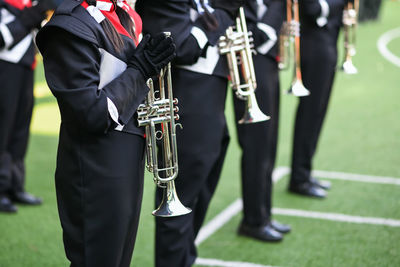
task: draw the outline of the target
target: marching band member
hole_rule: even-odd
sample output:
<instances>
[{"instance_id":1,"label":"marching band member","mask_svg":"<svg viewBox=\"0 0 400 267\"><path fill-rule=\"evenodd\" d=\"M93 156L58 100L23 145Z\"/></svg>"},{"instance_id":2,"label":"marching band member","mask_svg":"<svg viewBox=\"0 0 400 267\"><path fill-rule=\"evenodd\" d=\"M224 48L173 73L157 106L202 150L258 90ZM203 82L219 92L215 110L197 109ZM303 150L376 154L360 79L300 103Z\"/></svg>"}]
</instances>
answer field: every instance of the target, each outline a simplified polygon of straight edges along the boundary
<instances>
[{"instance_id":1,"label":"marching band member","mask_svg":"<svg viewBox=\"0 0 400 267\"><path fill-rule=\"evenodd\" d=\"M184 127L182 131L177 130L177 141L179 169L178 177L175 181L177 193L184 205L192 209L191 213L183 216L168 218L156 218L156 246L155 263L157 267L169 267L174 266L185 267L193 265L197 255L195 244L195 239L204 219L210 201L218 182L229 139L224 113L225 102L228 79L228 69L225 57L219 57L217 42L220 36L224 34L227 27L233 24L233 20L236 16L239 8L242 4L242 0L215 0L211 6L208 0L139 0L135 5L144 22L144 32L154 33L161 31L170 31L177 45L177 56L173 64L172 78L174 94L180 101L179 105L180 122ZM162 198L162 191L157 191L157 206Z\"/></svg>"},{"instance_id":2,"label":"marching band member","mask_svg":"<svg viewBox=\"0 0 400 267\"><path fill-rule=\"evenodd\" d=\"M257 54L253 58L257 83L255 94L261 110L272 118L270 120L251 124L239 124L238 122L245 108L245 102L235 97L234 102L237 132L240 146L242 150L241 170L243 205L243 219L238 230L238 234L252 237L264 241L280 241L283 237L282 233L290 232L290 226L271 220L272 178L272 172L274 167L277 147L279 111L279 72L277 60L279 32L284 19L286 2L281 0L247 0L245 6L245 12L248 28L253 34L254 43Z\"/></svg>"},{"instance_id":3,"label":"marching band member","mask_svg":"<svg viewBox=\"0 0 400 267\"><path fill-rule=\"evenodd\" d=\"M142 130L135 125L135 113L138 106L145 98L149 90L145 83L148 78L158 75L160 71L174 56L175 47L171 39L161 34L153 38L147 35L139 42L142 24L140 17L125 1L105 0L65 0L55 12L53 17L37 35L37 43L43 57L47 82L52 92L57 99L62 119L57 160L56 177L56 189L59 214L63 230L64 244L67 257L73 266L107 267L112 266L129 267L134 246L140 211L143 187L145 141Z\"/></svg>"},{"instance_id":4,"label":"marching band member","mask_svg":"<svg viewBox=\"0 0 400 267\"><path fill-rule=\"evenodd\" d=\"M316 148L321 129L325 116L336 70L337 56L337 41L339 32L342 22L342 15L346 0L304 0L299 2L300 12L301 31L300 35L301 41L301 65L303 82L305 86L310 92L310 96L300 98L300 100L297 110L295 126L292 159L292 169L289 187L289 191L294 193L312 197L324 198L327 195L325 190L330 188L330 183L325 181L320 181L311 176L312 165L312 161Z\"/></svg>"},{"instance_id":5,"label":"marching band member","mask_svg":"<svg viewBox=\"0 0 400 267\"><path fill-rule=\"evenodd\" d=\"M25 176L25 167L24 160L28 144L30 123L32 115L33 101L33 75L35 64L35 49L33 41L33 30L38 28L46 16L46 11L55 8L55 4L50 0L42 0L33 6L31 0L0 0L0 81L1 85L0 96L0 212L16 212L17 208L12 201L33 205L40 205L42 200L29 194L24 190Z\"/></svg>"}]
</instances>

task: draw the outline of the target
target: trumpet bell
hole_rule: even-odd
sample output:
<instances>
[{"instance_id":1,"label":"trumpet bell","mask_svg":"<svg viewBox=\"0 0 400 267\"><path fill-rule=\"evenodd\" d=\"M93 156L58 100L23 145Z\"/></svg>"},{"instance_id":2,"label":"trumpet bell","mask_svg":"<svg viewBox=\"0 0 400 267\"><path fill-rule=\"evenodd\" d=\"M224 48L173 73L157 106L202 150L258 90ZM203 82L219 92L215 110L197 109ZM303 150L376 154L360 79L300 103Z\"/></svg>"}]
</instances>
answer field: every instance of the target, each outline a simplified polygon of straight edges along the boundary
<instances>
[{"instance_id":1,"label":"trumpet bell","mask_svg":"<svg viewBox=\"0 0 400 267\"><path fill-rule=\"evenodd\" d=\"M357 68L354 65L351 59L350 60L346 60L342 65L342 70L345 72L343 73L350 74L357 74L358 72Z\"/></svg>"},{"instance_id":2,"label":"trumpet bell","mask_svg":"<svg viewBox=\"0 0 400 267\"><path fill-rule=\"evenodd\" d=\"M287 94L292 94L295 96L301 97L310 95L310 91L304 87L303 83L298 79L295 79L292 84L291 88L287 91Z\"/></svg>"},{"instance_id":3,"label":"trumpet bell","mask_svg":"<svg viewBox=\"0 0 400 267\"><path fill-rule=\"evenodd\" d=\"M166 183L166 188L164 188L163 193L163 197L161 202L158 208L152 212L153 215L159 217L172 217L184 215L189 213L193 210L184 206L180 201L176 192L174 180Z\"/></svg>"},{"instance_id":4,"label":"trumpet bell","mask_svg":"<svg viewBox=\"0 0 400 267\"><path fill-rule=\"evenodd\" d=\"M260 109L256 100L255 94L254 93L247 96L247 107L243 116L239 121L238 123L241 124L247 124L260 122L269 120L271 118L270 117L264 114Z\"/></svg>"}]
</instances>

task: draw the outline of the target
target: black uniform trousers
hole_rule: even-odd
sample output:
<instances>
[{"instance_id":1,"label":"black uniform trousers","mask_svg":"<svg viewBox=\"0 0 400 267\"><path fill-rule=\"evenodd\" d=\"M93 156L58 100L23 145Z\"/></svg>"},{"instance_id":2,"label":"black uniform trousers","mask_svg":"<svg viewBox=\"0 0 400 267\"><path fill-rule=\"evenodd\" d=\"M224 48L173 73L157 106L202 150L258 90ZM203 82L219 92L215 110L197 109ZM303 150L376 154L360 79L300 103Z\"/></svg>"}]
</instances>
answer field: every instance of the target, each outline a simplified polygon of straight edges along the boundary
<instances>
[{"instance_id":1,"label":"black uniform trousers","mask_svg":"<svg viewBox=\"0 0 400 267\"><path fill-rule=\"evenodd\" d=\"M63 237L65 250L72 267L129 267L135 242L139 219L143 190L144 162L144 152L145 140L142 136L112 130L103 135L91 135L72 130L63 123L60 132L60 140L57 158L56 181L56 189L59 214L63 230Z\"/></svg>"},{"instance_id":2,"label":"black uniform trousers","mask_svg":"<svg viewBox=\"0 0 400 267\"><path fill-rule=\"evenodd\" d=\"M33 103L33 70L28 67L0 60L0 194L12 193L24 191L25 170L24 163L24 159L27 148L29 136L29 129L32 115Z\"/></svg>"},{"instance_id":3,"label":"black uniform trousers","mask_svg":"<svg viewBox=\"0 0 400 267\"><path fill-rule=\"evenodd\" d=\"M337 54L336 41L327 41L333 38L324 38L324 34L330 34L323 27L317 31L301 37L301 63L303 83L311 94L305 97L301 97L297 110L294 133L292 160L292 171L290 183L294 185L309 181L312 168L312 159L316 150L318 140L327 109L335 74L337 59Z\"/></svg>"},{"instance_id":4,"label":"black uniform trousers","mask_svg":"<svg viewBox=\"0 0 400 267\"><path fill-rule=\"evenodd\" d=\"M224 112L226 94L227 80L219 77L202 74L180 69L173 69L173 82L174 96L179 99L179 108L180 122L183 126L182 130L177 129L177 145L178 151L179 173L175 181L177 193L182 203L192 209L192 213L182 216L167 218L156 218L156 267L187 267L193 264L197 255L194 243L197 234L204 220L209 203L217 185L222 167L229 139ZM162 196L162 190L157 190L157 199L156 204L158 205Z\"/></svg>"},{"instance_id":5,"label":"black uniform trousers","mask_svg":"<svg viewBox=\"0 0 400 267\"><path fill-rule=\"evenodd\" d=\"M241 173L244 221L247 225L256 226L264 225L269 222L271 214L272 182L272 174L275 162L277 146L279 111L279 75L277 63L273 58L265 55L258 54L253 57L257 82L256 97L260 108L263 113L271 117L271 119L267 121L250 124L238 124L238 120L243 116L245 109L245 102L234 97L235 116L239 143L242 150L241 167Z\"/></svg>"}]
</instances>

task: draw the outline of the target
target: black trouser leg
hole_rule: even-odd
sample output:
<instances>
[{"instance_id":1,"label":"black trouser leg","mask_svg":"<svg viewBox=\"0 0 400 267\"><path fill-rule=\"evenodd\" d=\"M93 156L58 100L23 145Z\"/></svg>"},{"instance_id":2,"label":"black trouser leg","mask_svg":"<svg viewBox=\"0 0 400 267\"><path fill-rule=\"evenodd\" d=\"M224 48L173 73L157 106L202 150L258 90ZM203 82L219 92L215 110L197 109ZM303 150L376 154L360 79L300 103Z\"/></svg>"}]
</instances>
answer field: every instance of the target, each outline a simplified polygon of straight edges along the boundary
<instances>
[{"instance_id":1,"label":"black trouser leg","mask_svg":"<svg viewBox=\"0 0 400 267\"><path fill-rule=\"evenodd\" d=\"M279 113L279 75L276 61L268 57L261 55L256 55L254 60L257 82L256 98L260 108L265 114L272 118L268 121L251 124L238 124L237 122L243 115L245 108L245 102L234 97L235 115L239 143L242 150L241 170L244 221L247 225L258 226L266 224L270 219L272 191L272 172L274 167L276 154Z\"/></svg>"},{"instance_id":2,"label":"black trouser leg","mask_svg":"<svg viewBox=\"0 0 400 267\"><path fill-rule=\"evenodd\" d=\"M59 215L63 229L64 244L67 257L71 262L71 266L82 267L107 267L112 266L129 267L135 242L140 212L143 188L144 160L144 141L143 137L122 132L112 131L103 136L90 137L70 138L62 125L57 163L56 178L56 186Z\"/></svg>"},{"instance_id":3,"label":"black trouser leg","mask_svg":"<svg viewBox=\"0 0 400 267\"><path fill-rule=\"evenodd\" d=\"M11 155L13 160L12 173L12 182L11 193L22 192L24 191L25 179L25 165L24 161L28 145L30 125L32 116L33 104L33 70L27 69L24 76L24 84L19 96L18 105L14 126L8 147L8 150Z\"/></svg>"},{"instance_id":4,"label":"black trouser leg","mask_svg":"<svg viewBox=\"0 0 400 267\"><path fill-rule=\"evenodd\" d=\"M305 49L313 49L307 50L309 54L313 53L314 56L302 57L302 66L303 80L305 87L309 89L311 94L305 97L301 97L297 110L296 117L293 146L291 184L297 184L308 181L310 178L312 166L312 159L316 150L317 144L327 109L330 95L335 73L336 63L336 51L335 46L327 46L315 44L306 41L304 44Z\"/></svg>"},{"instance_id":5,"label":"black trouser leg","mask_svg":"<svg viewBox=\"0 0 400 267\"><path fill-rule=\"evenodd\" d=\"M11 177L12 163L12 156L9 150L10 142L14 134L14 130L18 121L18 114L21 107L19 102L23 94L27 89L26 84L33 81L28 79L33 71L16 64L6 62L0 60L0 82L1 86L0 95L0 193L4 193L10 189L12 185Z\"/></svg>"},{"instance_id":6,"label":"black trouser leg","mask_svg":"<svg viewBox=\"0 0 400 267\"><path fill-rule=\"evenodd\" d=\"M196 252L194 246L195 233L202 223L212 194L218 181L227 141L226 125L224 110L227 83L225 79L177 69L173 71L174 95L180 100L180 109L181 123L185 129L177 132L178 157L179 165L179 174L175 182L178 196L183 204L193 210L191 214L170 218L156 218L156 257L155 261L157 267L169 267L173 266L186 267L191 266L195 259ZM157 190L157 205L160 201L162 196L161 190Z\"/></svg>"}]
</instances>

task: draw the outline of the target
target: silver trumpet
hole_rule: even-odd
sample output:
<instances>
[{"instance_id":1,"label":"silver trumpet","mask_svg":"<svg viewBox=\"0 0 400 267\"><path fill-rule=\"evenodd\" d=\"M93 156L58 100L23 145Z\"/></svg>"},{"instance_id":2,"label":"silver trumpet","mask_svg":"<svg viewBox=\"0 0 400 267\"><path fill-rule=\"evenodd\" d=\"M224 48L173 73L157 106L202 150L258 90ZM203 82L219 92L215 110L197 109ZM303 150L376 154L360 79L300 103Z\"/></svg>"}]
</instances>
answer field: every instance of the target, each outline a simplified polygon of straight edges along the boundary
<instances>
[{"instance_id":1,"label":"silver trumpet","mask_svg":"<svg viewBox=\"0 0 400 267\"><path fill-rule=\"evenodd\" d=\"M176 141L176 126L182 126L179 124L175 124L175 120L179 119L177 103L178 105L178 100L173 98L171 72L171 64L169 63L160 73L158 78L159 86L159 91L155 91L152 78L148 80L147 84L150 89L146 100L144 104L139 105L137 112L138 114L138 126L145 126L146 140L146 153L147 161L146 166L147 170L153 173L153 180L158 187L163 188L163 198L158 208L151 213L155 216L164 217L171 217L183 215L190 213L191 209L185 207L180 201L176 192L174 181L178 174L177 144ZM165 78L166 76L167 88L165 88ZM157 148L157 142L161 144ZM160 157L157 156L160 151Z\"/></svg>"},{"instance_id":2,"label":"silver trumpet","mask_svg":"<svg viewBox=\"0 0 400 267\"><path fill-rule=\"evenodd\" d=\"M298 32L293 33L290 28L291 24L295 24L299 25L299 13L298 0L287 0L287 16L286 29L284 30L289 31L290 38L288 42L293 43L294 41L294 73L292 83L290 88L287 92L288 94L292 94L299 97L308 96L310 92L304 85L302 80L302 76L300 62L300 33ZM290 54L290 48L289 51Z\"/></svg>"},{"instance_id":3,"label":"silver trumpet","mask_svg":"<svg viewBox=\"0 0 400 267\"><path fill-rule=\"evenodd\" d=\"M358 0L354 0L354 3L348 1L347 5L343 11L343 15L344 37L344 59L341 68L345 74L354 74L359 73L357 69L354 65L352 61L352 57L356 54L355 43L356 36L357 18L359 2Z\"/></svg>"},{"instance_id":4,"label":"silver trumpet","mask_svg":"<svg viewBox=\"0 0 400 267\"><path fill-rule=\"evenodd\" d=\"M280 70L288 70L291 63L291 58L293 57L292 52L292 44L294 39L292 33L291 34L290 22L286 21L284 21L281 28L280 32L279 41L279 49L278 66Z\"/></svg>"},{"instance_id":5,"label":"silver trumpet","mask_svg":"<svg viewBox=\"0 0 400 267\"><path fill-rule=\"evenodd\" d=\"M239 8L239 17L236 18L236 27L230 27L226 30L226 34L220 38L218 45L219 45L219 51L221 55L226 55L227 57L231 80L231 85L237 97L242 100L246 100L246 109L243 117L239 120L238 124L247 124L265 121L270 119L270 117L266 115L260 110L256 99L255 92L257 86L252 55L252 49L254 46L252 43L251 32L248 32L243 7ZM242 83L241 78L239 71L239 66L240 64L243 81Z\"/></svg>"}]
</instances>

